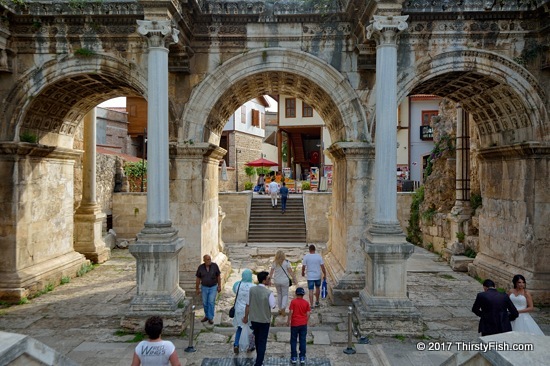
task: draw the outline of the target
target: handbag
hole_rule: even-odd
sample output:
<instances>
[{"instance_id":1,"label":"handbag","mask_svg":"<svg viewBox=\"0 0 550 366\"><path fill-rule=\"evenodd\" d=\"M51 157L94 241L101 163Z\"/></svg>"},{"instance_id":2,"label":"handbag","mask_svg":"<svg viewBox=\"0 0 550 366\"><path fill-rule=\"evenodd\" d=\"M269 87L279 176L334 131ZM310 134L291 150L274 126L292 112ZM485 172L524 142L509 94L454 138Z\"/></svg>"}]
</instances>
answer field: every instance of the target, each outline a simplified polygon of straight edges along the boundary
<instances>
[{"instance_id":1,"label":"handbag","mask_svg":"<svg viewBox=\"0 0 550 366\"><path fill-rule=\"evenodd\" d=\"M293 284L291 279L286 272L282 266L281 267L283 271L287 277L289 281L289 287L293 285L291 284Z\"/></svg>"},{"instance_id":2,"label":"handbag","mask_svg":"<svg viewBox=\"0 0 550 366\"><path fill-rule=\"evenodd\" d=\"M229 316L230 318L234 318L235 314L235 306L238 295L238 291L239 293L241 283L240 282L238 288L237 293L235 298L234 305L230 308L229 312Z\"/></svg>"}]
</instances>

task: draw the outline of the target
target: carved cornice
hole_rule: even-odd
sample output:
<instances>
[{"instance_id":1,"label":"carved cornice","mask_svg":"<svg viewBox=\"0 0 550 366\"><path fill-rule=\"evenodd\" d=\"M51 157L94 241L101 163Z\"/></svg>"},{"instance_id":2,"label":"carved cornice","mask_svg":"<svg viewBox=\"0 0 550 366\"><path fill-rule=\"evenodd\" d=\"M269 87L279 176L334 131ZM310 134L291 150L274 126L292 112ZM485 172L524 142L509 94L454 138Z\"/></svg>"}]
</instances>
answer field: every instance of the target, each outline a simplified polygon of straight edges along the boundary
<instances>
[{"instance_id":1,"label":"carved cornice","mask_svg":"<svg viewBox=\"0 0 550 366\"><path fill-rule=\"evenodd\" d=\"M84 151L44 145L40 144L20 142L0 142L0 159L6 159L2 156L8 156L11 160L15 160L17 156L23 156L35 158L43 158L67 160L79 160Z\"/></svg>"},{"instance_id":2,"label":"carved cornice","mask_svg":"<svg viewBox=\"0 0 550 366\"><path fill-rule=\"evenodd\" d=\"M226 150L214 144L206 142L194 143L188 141L183 143L175 144L170 144L169 150L170 158L173 159L204 159L205 162L209 163L212 159L217 162L222 159L227 152Z\"/></svg>"},{"instance_id":3,"label":"carved cornice","mask_svg":"<svg viewBox=\"0 0 550 366\"><path fill-rule=\"evenodd\" d=\"M329 153L334 160L341 160L345 159L349 160L354 159L374 159L375 155L375 149L374 144L365 142L336 142L327 149Z\"/></svg>"},{"instance_id":4,"label":"carved cornice","mask_svg":"<svg viewBox=\"0 0 550 366\"><path fill-rule=\"evenodd\" d=\"M541 158L550 159L550 145L537 142L528 142L522 144L500 147L492 147L480 149L478 155L481 159L489 161L496 160L501 160L527 158Z\"/></svg>"}]
</instances>

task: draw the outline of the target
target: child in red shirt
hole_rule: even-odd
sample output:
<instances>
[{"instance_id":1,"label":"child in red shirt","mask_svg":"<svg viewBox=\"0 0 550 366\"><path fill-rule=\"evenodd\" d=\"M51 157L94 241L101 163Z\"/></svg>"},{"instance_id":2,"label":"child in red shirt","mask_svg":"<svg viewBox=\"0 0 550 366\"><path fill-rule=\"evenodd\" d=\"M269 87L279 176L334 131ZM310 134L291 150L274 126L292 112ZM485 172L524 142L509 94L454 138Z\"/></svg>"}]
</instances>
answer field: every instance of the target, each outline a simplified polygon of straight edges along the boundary
<instances>
[{"instance_id":1,"label":"child in red shirt","mask_svg":"<svg viewBox=\"0 0 550 366\"><path fill-rule=\"evenodd\" d=\"M291 301L289 308L289 314L287 323L291 328L291 336L290 340L291 348L291 364L297 364L297 340L299 337L299 347L300 355L299 353L300 364L305 364L306 348L307 325L311 311L310 305L307 301L303 299L305 292L304 288L298 287L295 292L297 297Z\"/></svg>"}]
</instances>

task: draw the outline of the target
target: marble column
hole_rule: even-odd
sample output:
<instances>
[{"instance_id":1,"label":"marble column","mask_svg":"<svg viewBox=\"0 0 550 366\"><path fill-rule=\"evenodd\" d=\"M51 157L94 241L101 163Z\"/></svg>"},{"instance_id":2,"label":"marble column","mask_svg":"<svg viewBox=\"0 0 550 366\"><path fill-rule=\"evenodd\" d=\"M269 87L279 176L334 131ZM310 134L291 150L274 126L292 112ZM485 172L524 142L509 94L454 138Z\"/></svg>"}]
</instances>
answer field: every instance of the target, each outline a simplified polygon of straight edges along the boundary
<instances>
[{"instance_id":1,"label":"marble column","mask_svg":"<svg viewBox=\"0 0 550 366\"><path fill-rule=\"evenodd\" d=\"M185 292L179 285L179 260L178 256L184 245L183 240L178 237L178 231L173 227L170 219L169 190L168 78L168 44L177 41L179 31L173 29L169 20L156 21L138 20L138 33L144 36L148 43L148 148L148 172L147 215L144 227L137 235L137 241L128 248L137 261L137 293L131 301L129 310L121 321L122 327L135 330L141 329L146 318L155 314L163 317L165 325L163 334L180 334L186 326L188 315L186 309L190 303L185 297Z\"/></svg>"},{"instance_id":2,"label":"marble column","mask_svg":"<svg viewBox=\"0 0 550 366\"><path fill-rule=\"evenodd\" d=\"M469 138L467 129L465 128L464 111L459 103L456 109L456 119L457 123L456 134L456 160L455 195L455 203L447 218L450 224L451 239L447 246L443 251L442 255L447 260L452 259L453 256L463 254L465 250L464 241L457 238L457 233L462 233L465 235L468 231L467 223L471 216L471 209L469 199L469 178L468 174L469 160ZM452 261L453 270L455 267L454 261Z\"/></svg>"},{"instance_id":3,"label":"marble column","mask_svg":"<svg viewBox=\"0 0 550 366\"><path fill-rule=\"evenodd\" d=\"M96 109L94 108L84 116L84 153L82 162L83 168L83 175L82 198L81 203L75 214L75 219L74 250L82 254L88 259L95 263L102 263L110 258L110 249L106 247L102 234L103 223L106 217L97 203L96 198Z\"/></svg>"},{"instance_id":4,"label":"marble column","mask_svg":"<svg viewBox=\"0 0 550 366\"><path fill-rule=\"evenodd\" d=\"M406 261L414 250L414 246L407 242L397 218L396 164L397 160L397 41L398 33L406 29L408 16L383 16L375 15L373 21L367 28L367 37L377 41L376 70L376 112L375 161L375 207L374 218L362 243L365 253L365 271L366 275L365 288L361 290L358 297L353 299L356 314L360 322L359 326L362 332L385 334L421 334L422 328L419 314L407 296L407 276Z\"/></svg>"}]
</instances>

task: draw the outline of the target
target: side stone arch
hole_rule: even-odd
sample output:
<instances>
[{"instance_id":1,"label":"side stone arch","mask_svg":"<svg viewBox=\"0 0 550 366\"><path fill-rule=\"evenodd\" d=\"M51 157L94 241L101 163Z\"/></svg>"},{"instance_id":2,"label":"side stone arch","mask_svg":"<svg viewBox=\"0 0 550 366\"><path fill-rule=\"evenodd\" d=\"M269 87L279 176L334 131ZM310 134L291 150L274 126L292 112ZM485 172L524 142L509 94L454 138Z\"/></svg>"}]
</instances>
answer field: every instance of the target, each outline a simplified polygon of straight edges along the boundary
<instances>
[{"instance_id":1,"label":"side stone arch","mask_svg":"<svg viewBox=\"0 0 550 366\"><path fill-rule=\"evenodd\" d=\"M217 143L222 130L230 115L244 102L257 96L254 92L259 91L265 93L289 93L299 97L313 106L323 118L330 132L333 141L349 140L371 142L371 136L366 121L366 115L358 95L346 78L330 65L318 58L305 52L280 48L271 48L251 51L231 59L212 72L194 89L182 115L178 141L190 140Z\"/></svg>"},{"instance_id":2,"label":"side stone arch","mask_svg":"<svg viewBox=\"0 0 550 366\"><path fill-rule=\"evenodd\" d=\"M134 63L108 55L97 54L85 57L68 57L50 60L41 65L30 70L20 77L15 87L10 91L0 109L2 116L0 131L0 140L17 141L21 129L27 129L37 132L39 138L44 137L40 142L49 145L65 145L64 147L72 147L62 142L64 138L53 139L52 135L72 137L77 126L87 112L101 102L120 95L142 96L146 98L147 88L147 80L146 73Z\"/></svg>"},{"instance_id":3,"label":"side stone arch","mask_svg":"<svg viewBox=\"0 0 550 366\"><path fill-rule=\"evenodd\" d=\"M19 76L13 82L14 86L3 95L0 105L0 174L10 178L1 186L0 197L5 213L0 221L0 230L7 234L0 237L0 247L5 254L0 260L0 297L15 301L39 291L50 283L58 283L61 277L77 273L86 260L84 253L95 261L102 261L106 256L105 248L94 241L92 250L74 239L90 238L84 232L91 227L100 228L93 202L85 202L75 214L75 163L80 160L82 152L74 148L75 129L83 121L83 116L99 103L111 97L123 95L146 95L147 80L141 70L134 65L118 58L104 55L95 55L84 58L65 56L47 61ZM36 135L38 143L19 142L19 133L26 130ZM78 216L85 219L79 221Z\"/></svg>"},{"instance_id":4,"label":"side stone arch","mask_svg":"<svg viewBox=\"0 0 550 366\"><path fill-rule=\"evenodd\" d=\"M398 79L398 101L410 94L435 94L460 103L472 115L480 136L481 147L510 145L530 141L550 141L550 130L548 112L546 107L547 97L544 91L535 78L525 69L511 60L494 52L477 50L465 49L442 53L432 58L425 57L412 69L403 70Z\"/></svg>"},{"instance_id":5,"label":"side stone arch","mask_svg":"<svg viewBox=\"0 0 550 366\"><path fill-rule=\"evenodd\" d=\"M458 102L471 115L479 137L477 152L480 188L484 206L476 212L479 219L479 245L477 255L469 271L472 275L495 280L499 287L507 287L514 274L522 273L526 278L535 301L542 304L550 304L550 231L545 214L550 204L550 197L544 194L550 174L550 123L548 113L548 99L538 82L527 70L510 60L493 52L474 50L459 50L440 54L432 59L424 59L413 69L404 70L398 82L399 100L410 94L434 94Z\"/></svg>"}]
</instances>

